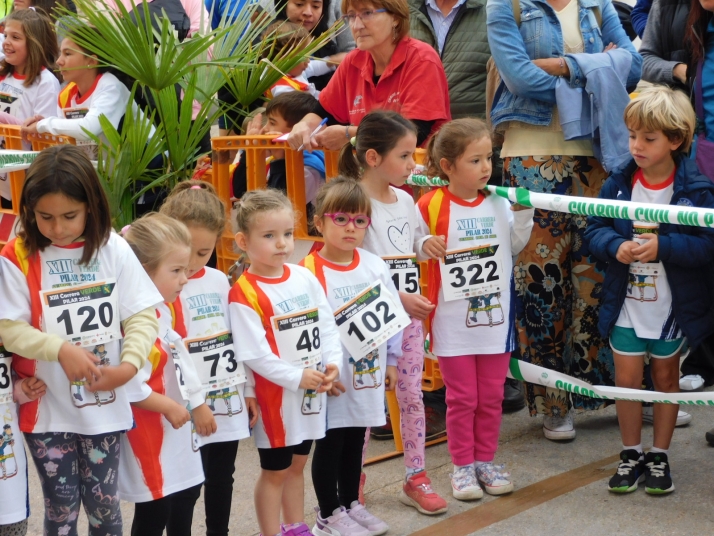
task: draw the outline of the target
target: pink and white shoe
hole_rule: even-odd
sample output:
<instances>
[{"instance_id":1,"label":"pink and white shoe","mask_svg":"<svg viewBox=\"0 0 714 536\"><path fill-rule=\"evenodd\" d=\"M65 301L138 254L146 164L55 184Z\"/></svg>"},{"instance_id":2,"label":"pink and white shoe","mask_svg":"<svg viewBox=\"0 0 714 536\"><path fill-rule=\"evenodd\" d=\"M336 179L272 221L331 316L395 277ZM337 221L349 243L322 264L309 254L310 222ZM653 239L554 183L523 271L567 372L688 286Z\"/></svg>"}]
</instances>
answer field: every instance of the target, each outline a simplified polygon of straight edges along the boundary
<instances>
[{"instance_id":1,"label":"pink and white shoe","mask_svg":"<svg viewBox=\"0 0 714 536\"><path fill-rule=\"evenodd\" d=\"M332 515L325 519L321 517L319 507L316 507L316 523L312 530L312 535L317 536L370 536L370 531L351 518L344 506L334 510Z\"/></svg>"},{"instance_id":2,"label":"pink and white shoe","mask_svg":"<svg viewBox=\"0 0 714 536\"><path fill-rule=\"evenodd\" d=\"M350 506L348 513L353 520L368 530L371 536L379 536L385 533L390 529L387 523L372 514L362 505L358 501L354 501Z\"/></svg>"}]
</instances>

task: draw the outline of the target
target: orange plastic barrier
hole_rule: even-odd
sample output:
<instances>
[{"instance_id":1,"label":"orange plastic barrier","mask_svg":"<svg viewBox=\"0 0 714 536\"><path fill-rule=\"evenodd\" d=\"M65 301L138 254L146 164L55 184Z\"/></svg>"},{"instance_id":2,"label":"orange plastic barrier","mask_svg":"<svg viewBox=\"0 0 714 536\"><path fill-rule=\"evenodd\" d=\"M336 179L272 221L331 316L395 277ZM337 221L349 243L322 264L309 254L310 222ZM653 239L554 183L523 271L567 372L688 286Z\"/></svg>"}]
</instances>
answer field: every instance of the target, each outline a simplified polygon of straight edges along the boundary
<instances>
[{"instance_id":1,"label":"orange plastic barrier","mask_svg":"<svg viewBox=\"0 0 714 536\"><path fill-rule=\"evenodd\" d=\"M28 135L28 140L31 142L33 151L40 151L46 148L58 145L64 145L68 144L72 145L76 145L75 139L71 137L62 135L42 134L38 133Z\"/></svg>"},{"instance_id":2,"label":"orange plastic barrier","mask_svg":"<svg viewBox=\"0 0 714 536\"><path fill-rule=\"evenodd\" d=\"M19 201L25 177L25 171L21 170L7 173L10 182L12 199L12 209L4 209L0 208L0 247L4 246L9 240L19 213ZM0 125L0 136L5 140L5 149L12 150L27 150L23 147L20 128L20 125Z\"/></svg>"}]
</instances>

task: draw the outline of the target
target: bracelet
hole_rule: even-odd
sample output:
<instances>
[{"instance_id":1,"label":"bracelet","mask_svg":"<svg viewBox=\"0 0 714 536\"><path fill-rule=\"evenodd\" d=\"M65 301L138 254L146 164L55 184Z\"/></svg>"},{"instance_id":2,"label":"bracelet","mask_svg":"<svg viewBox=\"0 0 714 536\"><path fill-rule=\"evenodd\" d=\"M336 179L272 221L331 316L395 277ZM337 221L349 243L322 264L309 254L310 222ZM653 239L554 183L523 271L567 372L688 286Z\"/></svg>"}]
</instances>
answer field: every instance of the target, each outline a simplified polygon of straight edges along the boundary
<instances>
[{"instance_id":1,"label":"bracelet","mask_svg":"<svg viewBox=\"0 0 714 536\"><path fill-rule=\"evenodd\" d=\"M346 139L350 140L350 133L349 131L350 125L348 125L347 124L345 133L346 135Z\"/></svg>"},{"instance_id":2,"label":"bracelet","mask_svg":"<svg viewBox=\"0 0 714 536\"><path fill-rule=\"evenodd\" d=\"M565 62L563 57L559 57L559 64L561 71L562 74L559 76L565 76Z\"/></svg>"}]
</instances>

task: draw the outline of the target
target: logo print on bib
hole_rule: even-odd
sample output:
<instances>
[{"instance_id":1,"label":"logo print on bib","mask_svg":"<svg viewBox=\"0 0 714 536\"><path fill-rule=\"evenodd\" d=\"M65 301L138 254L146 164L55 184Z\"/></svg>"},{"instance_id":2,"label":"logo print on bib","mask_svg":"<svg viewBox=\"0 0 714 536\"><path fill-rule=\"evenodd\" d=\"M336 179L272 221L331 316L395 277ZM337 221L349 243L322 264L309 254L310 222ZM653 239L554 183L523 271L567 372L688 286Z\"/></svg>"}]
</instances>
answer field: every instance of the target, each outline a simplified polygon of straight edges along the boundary
<instances>
[{"instance_id":1,"label":"logo print on bib","mask_svg":"<svg viewBox=\"0 0 714 536\"><path fill-rule=\"evenodd\" d=\"M388 229L388 237L392 245L401 253L412 253L411 235L409 222L407 222L402 226L401 230L395 226L390 226Z\"/></svg>"}]
</instances>

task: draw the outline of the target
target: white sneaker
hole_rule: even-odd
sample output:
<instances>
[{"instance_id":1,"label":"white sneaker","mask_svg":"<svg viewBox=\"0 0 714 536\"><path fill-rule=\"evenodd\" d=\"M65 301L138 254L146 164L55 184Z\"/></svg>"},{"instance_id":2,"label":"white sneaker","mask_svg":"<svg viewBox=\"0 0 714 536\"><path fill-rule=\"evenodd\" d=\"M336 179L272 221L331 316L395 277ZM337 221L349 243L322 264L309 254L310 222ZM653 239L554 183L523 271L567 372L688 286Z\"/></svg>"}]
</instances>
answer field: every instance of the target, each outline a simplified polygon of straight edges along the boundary
<instances>
[{"instance_id":1,"label":"white sneaker","mask_svg":"<svg viewBox=\"0 0 714 536\"><path fill-rule=\"evenodd\" d=\"M677 418L675 426L679 427L684 426L688 424L692 421L692 415L684 411L680 410L677 415ZM644 406L642 409L642 415L643 421L649 423L653 423L654 419L653 406Z\"/></svg>"},{"instance_id":2,"label":"white sneaker","mask_svg":"<svg viewBox=\"0 0 714 536\"><path fill-rule=\"evenodd\" d=\"M476 478L474 466L466 466L460 468L449 477L451 477L452 493L454 497L459 500L474 500L483 498L483 491Z\"/></svg>"},{"instance_id":3,"label":"white sneaker","mask_svg":"<svg viewBox=\"0 0 714 536\"><path fill-rule=\"evenodd\" d=\"M546 438L550 440L556 441L574 439L576 436L573 419L572 412L568 412L564 417L557 417L545 416L543 422L543 431Z\"/></svg>"},{"instance_id":4,"label":"white sneaker","mask_svg":"<svg viewBox=\"0 0 714 536\"><path fill-rule=\"evenodd\" d=\"M370 536L369 530L358 523L349 515L347 510L343 507L334 510L333 515L325 519L320 516L319 507L316 507L316 523L311 532L315 536Z\"/></svg>"},{"instance_id":5,"label":"white sneaker","mask_svg":"<svg viewBox=\"0 0 714 536\"><path fill-rule=\"evenodd\" d=\"M362 505L358 501L354 501L350 506L348 513L351 518L360 525L368 530L371 536L379 536L384 534L388 531L389 527L387 523L372 514Z\"/></svg>"},{"instance_id":6,"label":"white sneaker","mask_svg":"<svg viewBox=\"0 0 714 536\"><path fill-rule=\"evenodd\" d=\"M680 378L679 382L680 390L685 391L695 391L699 390L703 388L705 382L703 377L699 375L685 375Z\"/></svg>"}]
</instances>

